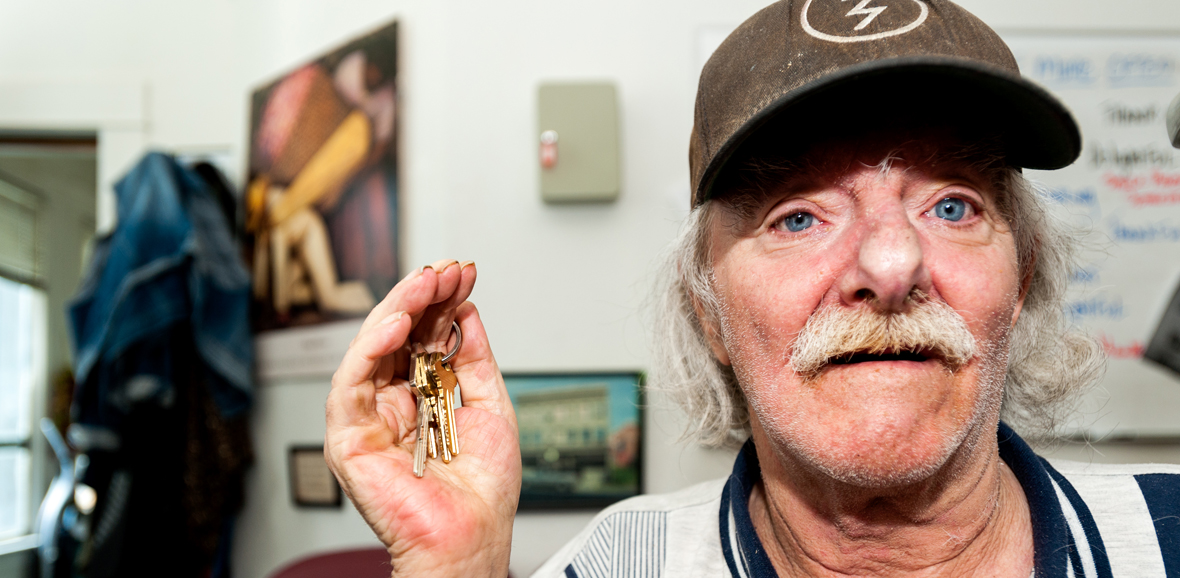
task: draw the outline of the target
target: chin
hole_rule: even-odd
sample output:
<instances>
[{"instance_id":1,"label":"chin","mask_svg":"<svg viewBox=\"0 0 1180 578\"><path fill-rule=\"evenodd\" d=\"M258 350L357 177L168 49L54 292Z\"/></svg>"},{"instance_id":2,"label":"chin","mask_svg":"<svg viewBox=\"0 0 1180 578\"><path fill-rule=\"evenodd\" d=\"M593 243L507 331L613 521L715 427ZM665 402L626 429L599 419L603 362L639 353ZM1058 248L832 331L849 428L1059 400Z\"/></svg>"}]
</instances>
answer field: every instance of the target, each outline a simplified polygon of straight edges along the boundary
<instances>
[{"instance_id":1,"label":"chin","mask_svg":"<svg viewBox=\"0 0 1180 578\"><path fill-rule=\"evenodd\" d=\"M785 464L793 464L839 482L868 489L880 489L904 487L932 478L944 470L963 446L976 443L983 428L977 426L992 418L993 395L963 398L913 395L921 383L903 379L893 383L877 379L874 387L866 387L862 381L855 393L835 387L843 401L834 403L823 394L793 396L795 402L786 410L783 398L760 400L758 395L749 398L758 427ZM824 391L823 383L809 389L812 394ZM942 385L953 388L963 386L956 380Z\"/></svg>"},{"instance_id":2,"label":"chin","mask_svg":"<svg viewBox=\"0 0 1180 578\"><path fill-rule=\"evenodd\" d=\"M871 439L830 440L820 443L809 443L805 440L786 435L773 444L792 455L793 461L801 462L804 466L838 482L867 489L884 489L908 486L928 480L943 470L961 444L964 436L943 437L921 447L904 447L890 439Z\"/></svg>"}]
</instances>

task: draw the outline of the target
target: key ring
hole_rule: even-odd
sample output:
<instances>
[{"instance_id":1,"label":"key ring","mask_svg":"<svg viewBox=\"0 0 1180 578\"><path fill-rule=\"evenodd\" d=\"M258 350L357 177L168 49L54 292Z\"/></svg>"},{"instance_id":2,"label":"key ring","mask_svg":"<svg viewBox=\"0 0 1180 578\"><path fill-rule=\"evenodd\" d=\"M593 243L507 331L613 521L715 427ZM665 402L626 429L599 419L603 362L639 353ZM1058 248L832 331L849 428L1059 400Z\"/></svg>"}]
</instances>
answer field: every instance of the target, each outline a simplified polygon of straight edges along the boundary
<instances>
[{"instance_id":1,"label":"key ring","mask_svg":"<svg viewBox=\"0 0 1180 578\"><path fill-rule=\"evenodd\" d=\"M441 363L448 363L457 353L462 345L463 335L459 325L456 321L452 321L452 328L456 335L456 343L453 349L441 359Z\"/></svg>"}]
</instances>

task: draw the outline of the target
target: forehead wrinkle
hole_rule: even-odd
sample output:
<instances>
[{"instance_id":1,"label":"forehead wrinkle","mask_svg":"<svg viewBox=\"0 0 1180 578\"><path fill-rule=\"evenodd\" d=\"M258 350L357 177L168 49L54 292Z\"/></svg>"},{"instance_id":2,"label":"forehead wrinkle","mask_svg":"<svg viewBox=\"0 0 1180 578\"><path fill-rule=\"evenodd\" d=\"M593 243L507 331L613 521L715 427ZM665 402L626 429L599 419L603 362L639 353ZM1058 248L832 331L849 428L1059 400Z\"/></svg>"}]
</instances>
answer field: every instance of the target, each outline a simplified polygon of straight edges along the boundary
<instances>
[{"instance_id":1,"label":"forehead wrinkle","mask_svg":"<svg viewBox=\"0 0 1180 578\"><path fill-rule=\"evenodd\" d=\"M984 162L973 162L955 155L944 155L937 150L913 160L892 152L876 164L862 163L865 169L880 169L875 176L880 179L887 179L896 172L900 172L903 182L915 170L924 172L918 178L924 177L936 181L959 181L976 189L986 198L999 203L1002 187Z\"/></svg>"},{"instance_id":2,"label":"forehead wrinkle","mask_svg":"<svg viewBox=\"0 0 1180 578\"><path fill-rule=\"evenodd\" d=\"M808 156L826 153L825 149L835 148L870 168L879 167L886 173L899 166L905 170L920 168L929 170L931 174L961 176L964 170L971 173L985 173L1004 164L1002 156L995 150L997 145L987 139L972 141L966 141L936 132L923 138L912 137L896 140L892 143L869 139L856 142L851 148L834 141L817 146L807 153Z\"/></svg>"},{"instance_id":3,"label":"forehead wrinkle","mask_svg":"<svg viewBox=\"0 0 1180 578\"><path fill-rule=\"evenodd\" d=\"M995 137L979 136L968 138L949 129L928 128L899 132L868 132L854 137L826 139L812 144L801 154L780 155L772 150L763 155L747 158L737 169L736 178L725 193L716 197L729 216L728 220L734 230L748 228L751 221L762 216L771 204L818 188L836 186L859 168L879 167L885 177L897 169L908 172L916 168L925 170L932 178L948 180L960 180L978 189L1003 209L1005 203L1003 177L1008 166Z\"/></svg>"}]
</instances>

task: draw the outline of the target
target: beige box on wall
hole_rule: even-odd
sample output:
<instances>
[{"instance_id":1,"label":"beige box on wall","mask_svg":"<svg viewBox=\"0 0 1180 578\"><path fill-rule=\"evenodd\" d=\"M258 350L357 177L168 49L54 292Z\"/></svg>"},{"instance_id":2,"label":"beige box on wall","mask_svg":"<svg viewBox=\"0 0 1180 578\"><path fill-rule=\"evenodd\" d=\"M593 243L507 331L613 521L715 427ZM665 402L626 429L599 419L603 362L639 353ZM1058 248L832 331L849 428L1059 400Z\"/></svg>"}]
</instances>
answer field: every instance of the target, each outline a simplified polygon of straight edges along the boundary
<instances>
[{"instance_id":1,"label":"beige box on wall","mask_svg":"<svg viewBox=\"0 0 1180 578\"><path fill-rule=\"evenodd\" d=\"M538 162L542 199L547 202L604 202L616 200L620 191L617 98L613 83L545 83L538 88Z\"/></svg>"}]
</instances>

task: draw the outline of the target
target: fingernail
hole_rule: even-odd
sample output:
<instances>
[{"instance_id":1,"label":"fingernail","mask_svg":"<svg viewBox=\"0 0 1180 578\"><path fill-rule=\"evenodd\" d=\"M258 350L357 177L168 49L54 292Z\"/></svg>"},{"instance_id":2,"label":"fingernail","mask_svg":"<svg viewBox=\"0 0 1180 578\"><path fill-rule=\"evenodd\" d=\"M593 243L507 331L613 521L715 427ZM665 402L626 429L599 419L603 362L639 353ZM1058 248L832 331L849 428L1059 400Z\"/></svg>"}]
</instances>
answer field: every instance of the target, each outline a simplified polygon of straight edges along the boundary
<instances>
[{"instance_id":1,"label":"fingernail","mask_svg":"<svg viewBox=\"0 0 1180 578\"><path fill-rule=\"evenodd\" d=\"M458 263L458 261L454 260L446 260L446 261L438 263L439 267L435 269L440 273L444 272L448 268Z\"/></svg>"},{"instance_id":2,"label":"fingernail","mask_svg":"<svg viewBox=\"0 0 1180 578\"><path fill-rule=\"evenodd\" d=\"M422 274L428 268L434 269L431 265L423 265L418 271L419 274Z\"/></svg>"},{"instance_id":3,"label":"fingernail","mask_svg":"<svg viewBox=\"0 0 1180 578\"><path fill-rule=\"evenodd\" d=\"M400 311L392 314L383 319L380 323L382 325L393 323L401 318L405 315L405 312Z\"/></svg>"},{"instance_id":4,"label":"fingernail","mask_svg":"<svg viewBox=\"0 0 1180 578\"><path fill-rule=\"evenodd\" d=\"M461 263L461 269L474 265L474 261L468 260L470 261L465 261Z\"/></svg>"}]
</instances>

